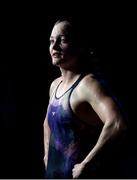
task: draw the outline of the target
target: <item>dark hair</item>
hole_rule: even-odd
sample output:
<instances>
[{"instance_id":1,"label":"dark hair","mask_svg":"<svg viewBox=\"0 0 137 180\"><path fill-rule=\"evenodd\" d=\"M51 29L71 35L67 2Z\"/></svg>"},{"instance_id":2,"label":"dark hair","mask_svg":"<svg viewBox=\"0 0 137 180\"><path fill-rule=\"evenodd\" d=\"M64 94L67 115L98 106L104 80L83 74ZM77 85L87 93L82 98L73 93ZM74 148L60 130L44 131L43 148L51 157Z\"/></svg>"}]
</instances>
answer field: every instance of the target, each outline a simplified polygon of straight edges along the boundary
<instances>
[{"instance_id":1,"label":"dark hair","mask_svg":"<svg viewBox=\"0 0 137 180\"><path fill-rule=\"evenodd\" d=\"M89 27L88 28L89 23L83 20L76 17L62 17L55 21L54 25L58 24L59 23L64 21L68 22L68 25L70 29L70 35L73 40L74 45L83 49L84 51L82 58L81 56L81 61L82 69L86 69L85 68L87 69L85 70L92 71L94 67L94 69L98 69L99 66L97 65L99 61L98 61L99 59L97 58L96 49L93 38L94 34L93 30ZM82 62L83 60L84 58L84 63Z\"/></svg>"},{"instance_id":2,"label":"dark hair","mask_svg":"<svg viewBox=\"0 0 137 180\"><path fill-rule=\"evenodd\" d=\"M94 49L94 45L92 40L92 31L88 32L88 28L90 27L86 28L86 26L87 26L85 22L80 19L73 17L65 17L61 18L55 22L55 25L61 22L66 21L68 22L68 25L71 30L71 36L75 42L77 46L81 46L83 48L87 50L88 49L90 51ZM91 33L91 36L90 35Z\"/></svg>"}]
</instances>

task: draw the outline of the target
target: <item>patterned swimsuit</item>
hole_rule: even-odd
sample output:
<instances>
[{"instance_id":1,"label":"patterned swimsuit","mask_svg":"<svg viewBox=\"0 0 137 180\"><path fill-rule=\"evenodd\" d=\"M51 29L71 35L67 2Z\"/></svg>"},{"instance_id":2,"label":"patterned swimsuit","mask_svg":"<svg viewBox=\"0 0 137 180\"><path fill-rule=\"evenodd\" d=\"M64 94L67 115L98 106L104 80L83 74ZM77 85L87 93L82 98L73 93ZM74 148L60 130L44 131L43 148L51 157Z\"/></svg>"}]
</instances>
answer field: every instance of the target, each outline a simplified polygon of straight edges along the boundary
<instances>
[{"instance_id":1,"label":"patterned swimsuit","mask_svg":"<svg viewBox=\"0 0 137 180\"><path fill-rule=\"evenodd\" d=\"M85 131L85 127L88 128L86 124L81 121L73 112L70 105L70 97L74 89L79 83L84 76L85 75L81 75L78 79L62 96L58 97L56 96L58 88L62 82L62 81L59 83L52 98L51 99L48 109L48 121L51 133L50 136L49 148L48 159L47 169L46 174L46 178L54 179L55 178L72 178L72 170L75 164L80 163L87 155L95 143L94 139L96 139L97 138L93 136L91 141L90 143L89 136L87 129ZM91 138L91 133L90 136Z\"/></svg>"}]
</instances>

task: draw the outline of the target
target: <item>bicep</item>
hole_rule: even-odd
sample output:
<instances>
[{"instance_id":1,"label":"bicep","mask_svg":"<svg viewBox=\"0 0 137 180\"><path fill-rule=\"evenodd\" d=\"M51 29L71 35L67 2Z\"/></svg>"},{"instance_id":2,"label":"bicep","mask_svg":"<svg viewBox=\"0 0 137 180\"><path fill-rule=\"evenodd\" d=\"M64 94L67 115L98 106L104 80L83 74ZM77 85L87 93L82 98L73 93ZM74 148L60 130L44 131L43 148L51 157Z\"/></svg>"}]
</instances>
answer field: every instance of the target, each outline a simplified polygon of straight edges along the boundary
<instances>
[{"instance_id":1,"label":"bicep","mask_svg":"<svg viewBox=\"0 0 137 180\"><path fill-rule=\"evenodd\" d=\"M89 78L89 80L84 87L85 93L84 92L84 97L89 104L91 105L93 109L97 114L102 121L103 123L108 122L112 122L116 121L116 118L119 122L119 119L122 119L122 114L121 116L120 110L118 106L111 96L108 93L97 80L90 80Z\"/></svg>"},{"instance_id":2,"label":"bicep","mask_svg":"<svg viewBox=\"0 0 137 180\"><path fill-rule=\"evenodd\" d=\"M96 100L98 101L94 103L90 102L93 108L98 115L102 121L103 123L107 122L111 122L109 123L116 121L120 121L118 120L122 119L122 114L121 116L120 110L118 106L111 97L103 95L105 96L101 97L99 98L101 99Z\"/></svg>"},{"instance_id":3,"label":"bicep","mask_svg":"<svg viewBox=\"0 0 137 180\"><path fill-rule=\"evenodd\" d=\"M50 129L48 124L48 120L47 113L46 115L43 126L44 126L44 134L46 134L46 135L50 133Z\"/></svg>"}]
</instances>

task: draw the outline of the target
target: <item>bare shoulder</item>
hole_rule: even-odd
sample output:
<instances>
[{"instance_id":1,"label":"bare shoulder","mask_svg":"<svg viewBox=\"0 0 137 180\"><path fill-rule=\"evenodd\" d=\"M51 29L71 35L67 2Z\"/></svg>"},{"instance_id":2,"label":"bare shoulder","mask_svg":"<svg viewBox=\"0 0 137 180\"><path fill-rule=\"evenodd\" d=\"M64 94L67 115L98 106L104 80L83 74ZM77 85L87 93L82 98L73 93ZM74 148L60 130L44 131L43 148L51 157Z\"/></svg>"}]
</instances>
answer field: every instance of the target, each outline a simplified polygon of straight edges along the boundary
<instances>
[{"instance_id":1,"label":"bare shoulder","mask_svg":"<svg viewBox=\"0 0 137 180\"><path fill-rule=\"evenodd\" d=\"M94 74L89 74L85 76L81 82L80 87L86 89L87 91L90 90L90 92L105 93L105 90L98 79L96 77Z\"/></svg>"},{"instance_id":2,"label":"bare shoulder","mask_svg":"<svg viewBox=\"0 0 137 180\"><path fill-rule=\"evenodd\" d=\"M61 76L59 77L54 80L53 81L50 86L50 88L49 92L50 96L51 96L58 84L61 80Z\"/></svg>"},{"instance_id":3,"label":"bare shoulder","mask_svg":"<svg viewBox=\"0 0 137 180\"><path fill-rule=\"evenodd\" d=\"M87 74L82 80L79 86L79 90L78 90L81 95L85 97L83 98L89 99L87 100L91 99L95 99L93 100L97 99L95 100L102 98L109 95L107 93L106 91L94 74Z\"/></svg>"}]
</instances>

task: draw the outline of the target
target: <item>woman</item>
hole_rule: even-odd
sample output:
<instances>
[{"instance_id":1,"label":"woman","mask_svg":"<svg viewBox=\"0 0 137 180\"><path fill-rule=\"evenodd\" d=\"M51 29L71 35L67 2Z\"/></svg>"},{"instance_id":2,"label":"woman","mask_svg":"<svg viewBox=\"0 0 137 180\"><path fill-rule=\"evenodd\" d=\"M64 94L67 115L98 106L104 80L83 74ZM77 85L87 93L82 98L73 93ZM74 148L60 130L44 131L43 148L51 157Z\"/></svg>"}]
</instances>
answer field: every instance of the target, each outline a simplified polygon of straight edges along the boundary
<instances>
[{"instance_id":1,"label":"woman","mask_svg":"<svg viewBox=\"0 0 137 180\"><path fill-rule=\"evenodd\" d=\"M125 128L124 118L118 105L114 99L98 79L94 73L89 72L88 55L87 45L85 40L89 35L85 34L85 39L80 32L80 29L77 30L78 26L68 19L63 19L56 22L52 30L50 38L50 45L49 49L52 60L52 64L60 68L61 76L53 81L50 88L50 99L46 117L44 123L44 134L45 156L44 158L46 170L46 178L91 178L96 177L97 170L100 165L99 161L97 160L101 153L110 141L118 138Z\"/></svg>"}]
</instances>

